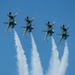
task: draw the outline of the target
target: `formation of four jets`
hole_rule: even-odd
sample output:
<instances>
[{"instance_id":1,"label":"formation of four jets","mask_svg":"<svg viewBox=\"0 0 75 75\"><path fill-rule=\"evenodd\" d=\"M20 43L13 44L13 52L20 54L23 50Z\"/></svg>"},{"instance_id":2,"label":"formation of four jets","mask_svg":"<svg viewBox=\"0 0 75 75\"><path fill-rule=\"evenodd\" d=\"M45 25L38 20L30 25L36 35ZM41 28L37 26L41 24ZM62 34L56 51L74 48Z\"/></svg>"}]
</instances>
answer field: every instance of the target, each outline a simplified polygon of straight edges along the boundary
<instances>
[{"instance_id":1,"label":"formation of four jets","mask_svg":"<svg viewBox=\"0 0 75 75\"><path fill-rule=\"evenodd\" d=\"M25 18L26 24L26 26L20 27L24 29L24 31L23 35L24 37L26 33L29 32L29 33L32 32L32 31L34 28L32 24L32 23L34 19L34 17L30 20L28 16ZM10 11L7 16L8 16L9 20L9 22L3 22L8 25L6 29L6 33L8 30L9 28L11 32L11 28L12 30L15 26L16 25L15 18L17 15L17 14L14 15L14 17ZM46 40L50 35L51 37L54 32L53 27L55 23L56 19L52 24L48 21L46 24L47 28L47 30L42 30L42 32L46 32L46 34L44 40ZM59 44L60 44L62 40L66 40L69 35L68 34L67 30L68 30L70 25L69 24L66 28L65 25L64 25L62 26L61 27L62 32L63 33L59 34L56 35L61 36L61 38L59 42Z\"/></svg>"}]
</instances>

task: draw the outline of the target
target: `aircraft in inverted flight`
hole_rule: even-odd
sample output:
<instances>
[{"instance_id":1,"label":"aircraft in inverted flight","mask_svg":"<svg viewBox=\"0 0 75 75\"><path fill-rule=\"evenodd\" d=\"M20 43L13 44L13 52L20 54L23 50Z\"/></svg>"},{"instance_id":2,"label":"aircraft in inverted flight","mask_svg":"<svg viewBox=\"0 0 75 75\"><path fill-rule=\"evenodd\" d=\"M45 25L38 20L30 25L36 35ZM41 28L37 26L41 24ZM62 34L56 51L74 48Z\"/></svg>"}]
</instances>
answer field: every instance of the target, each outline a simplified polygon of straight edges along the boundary
<instances>
[{"instance_id":1,"label":"aircraft in inverted flight","mask_svg":"<svg viewBox=\"0 0 75 75\"><path fill-rule=\"evenodd\" d=\"M58 44L59 45L60 44L62 40L66 40L67 38L68 37L69 37L67 30L68 30L70 26L69 24L66 28L64 24L61 28L62 30L62 34L58 34L56 35L61 36L61 38Z\"/></svg>"},{"instance_id":2,"label":"aircraft in inverted flight","mask_svg":"<svg viewBox=\"0 0 75 75\"><path fill-rule=\"evenodd\" d=\"M32 22L34 19L34 17L30 20L28 16L27 16L25 20L26 22L26 27L24 26L20 27L24 29L24 31L23 35L24 37L26 33L29 32L29 33L33 31L31 30L34 29L32 23Z\"/></svg>"},{"instance_id":3,"label":"aircraft in inverted flight","mask_svg":"<svg viewBox=\"0 0 75 75\"><path fill-rule=\"evenodd\" d=\"M45 41L46 39L49 40L47 38L52 36L54 32L53 27L56 21L56 20L51 24L50 24L49 20L47 24L46 22L47 30L42 30L42 32L46 32L46 34L44 38Z\"/></svg>"},{"instance_id":4,"label":"aircraft in inverted flight","mask_svg":"<svg viewBox=\"0 0 75 75\"><path fill-rule=\"evenodd\" d=\"M16 24L15 20L14 20L17 14L17 13L13 16L11 12L10 11L8 15L7 15L9 18L9 22L4 22L4 24L8 24L8 25L5 32L7 32L10 27L10 32L12 28L13 29L14 28Z\"/></svg>"}]
</instances>

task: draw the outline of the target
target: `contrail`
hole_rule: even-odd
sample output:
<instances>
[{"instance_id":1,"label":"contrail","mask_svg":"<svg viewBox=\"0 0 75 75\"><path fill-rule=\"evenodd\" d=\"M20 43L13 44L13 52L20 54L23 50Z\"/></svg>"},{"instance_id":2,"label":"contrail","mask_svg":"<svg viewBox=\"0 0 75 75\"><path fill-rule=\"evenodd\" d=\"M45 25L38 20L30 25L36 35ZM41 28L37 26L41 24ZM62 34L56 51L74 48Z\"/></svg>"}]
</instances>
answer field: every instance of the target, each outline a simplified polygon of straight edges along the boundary
<instances>
[{"instance_id":1,"label":"contrail","mask_svg":"<svg viewBox=\"0 0 75 75\"><path fill-rule=\"evenodd\" d=\"M24 51L21 44L20 40L16 32L17 31L14 31L14 35L15 43L17 54L17 61L18 71L19 75L29 75L28 70L27 60L25 54L24 56Z\"/></svg>"},{"instance_id":2,"label":"contrail","mask_svg":"<svg viewBox=\"0 0 75 75\"><path fill-rule=\"evenodd\" d=\"M37 52L37 48L33 37L31 33L31 37L32 43L31 41L32 45L32 50L31 63L31 75L43 75L43 71L40 60L39 53Z\"/></svg>"},{"instance_id":3,"label":"contrail","mask_svg":"<svg viewBox=\"0 0 75 75\"><path fill-rule=\"evenodd\" d=\"M46 75L58 75L60 63L59 56L59 52L57 51L57 47L55 43L53 36L52 39L52 53L51 58L49 62L49 67L47 72Z\"/></svg>"},{"instance_id":4,"label":"contrail","mask_svg":"<svg viewBox=\"0 0 75 75\"><path fill-rule=\"evenodd\" d=\"M67 42L66 40L65 43L64 54L63 54L60 66L59 71L59 75L65 75L66 70L68 65L68 52L69 54Z\"/></svg>"}]
</instances>

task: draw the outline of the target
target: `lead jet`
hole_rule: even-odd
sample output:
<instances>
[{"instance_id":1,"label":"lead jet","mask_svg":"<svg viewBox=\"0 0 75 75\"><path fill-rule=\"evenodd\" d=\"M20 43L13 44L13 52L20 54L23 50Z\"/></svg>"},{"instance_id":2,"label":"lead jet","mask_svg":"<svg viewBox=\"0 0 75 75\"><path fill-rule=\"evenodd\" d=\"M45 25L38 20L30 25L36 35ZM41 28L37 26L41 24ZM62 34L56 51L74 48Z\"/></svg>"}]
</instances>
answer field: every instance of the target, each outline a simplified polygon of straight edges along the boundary
<instances>
[{"instance_id":1,"label":"lead jet","mask_svg":"<svg viewBox=\"0 0 75 75\"><path fill-rule=\"evenodd\" d=\"M12 29L14 28L16 24L15 20L14 20L17 14L17 13L13 16L10 11L8 15L7 15L9 19L9 22L4 22L4 24L8 24L8 25L5 32L7 32L10 27L10 32L11 30Z\"/></svg>"},{"instance_id":2,"label":"lead jet","mask_svg":"<svg viewBox=\"0 0 75 75\"><path fill-rule=\"evenodd\" d=\"M23 35L24 37L26 33L29 32L29 33L33 31L31 30L34 29L32 23L32 22L34 19L34 17L30 20L28 16L27 16L25 20L26 22L26 27L24 26L20 27L24 29L24 31Z\"/></svg>"},{"instance_id":3,"label":"lead jet","mask_svg":"<svg viewBox=\"0 0 75 75\"><path fill-rule=\"evenodd\" d=\"M47 30L43 30L41 31L46 32L46 34L44 38L45 41L47 38L52 36L54 32L53 27L55 23L56 19L51 25L49 21L48 22L46 25L47 26Z\"/></svg>"},{"instance_id":4,"label":"lead jet","mask_svg":"<svg viewBox=\"0 0 75 75\"><path fill-rule=\"evenodd\" d=\"M59 45L60 44L62 40L66 40L67 38L68 37L69 37L67 30L68 30L70 26L69 24L66 28L64 24L61 28L62 32L62 34L58 34L56 35L61 36L61 38L58 44Z\"/></svg>"}]
</instances>

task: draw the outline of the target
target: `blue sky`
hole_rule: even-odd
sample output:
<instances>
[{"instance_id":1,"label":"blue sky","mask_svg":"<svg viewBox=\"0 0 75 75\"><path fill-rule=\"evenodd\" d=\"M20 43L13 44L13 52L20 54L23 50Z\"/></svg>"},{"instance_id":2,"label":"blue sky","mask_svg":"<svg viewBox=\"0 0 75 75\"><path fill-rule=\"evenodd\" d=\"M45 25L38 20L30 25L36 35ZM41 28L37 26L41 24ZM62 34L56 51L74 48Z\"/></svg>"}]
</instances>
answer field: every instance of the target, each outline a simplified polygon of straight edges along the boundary
<instances>
[{"instance_id":1,"label":"blue sky","mask_svg":"<svg viewBox=\"0 0 75 75\"><path fill-rule=\"evenodd\" d=\"M43 42L42 42L45 35L45 33L41 32L43 29L46 29L46 25L44 25L48 22L46 21L50 21L52 23L57 17L57 20L54 26L55 30L55 34L53 34L53 36L55 40L55 41L57 45L60 39L60 37L56 36L57 33L61 33L60 26L63 24L67 25L66 26L71 23L71 25L69 29L69 35L70 35L68 39L69 55L69 59L68 63L69 63L66 73L66 75L74 75L75 71L74 72L75 68L75 59L74 61L75 53L75 41L74 37L75 37L74 33L75 27L74 29L75 25L75 7L74 9L75 5L75 1L73 0L18 0L20 1L16 0L11 0L13 1L8 0L4 1L6 0L1 0L0 3L0 41L1 39L0 44L0 75L16 75L17 73L17 66L16 61L17 63L16 54L16 50L14 40L14 31L12 31L10 35L7 33L5 33L6 25L2 23L9 20L8 19L7 14L7 13L11 11L13 15L17 12L18 12L18 14L16 18L15 19L17 22L17 27L16 25L15 29L17 32L21 41L22 45L26 55L27 59L27 61L30 69L31 53L31 42L30 35L26 36L24 38L22 37L23 31L20 27L23 26L25 26L25 22L24 20L26 16L29 16L30 18L35 17L34 21L33 22L34 26L34 30L32 32L33 35L36 43L37 45L37 46L41 61L44 71L45 72L47 70L49 61L51 54L51 40L49 40L48 44L47 41ZM58 50L60 54L60 60L63 53L64 44L58 47Z\"/></svg>"}]
</instances>

